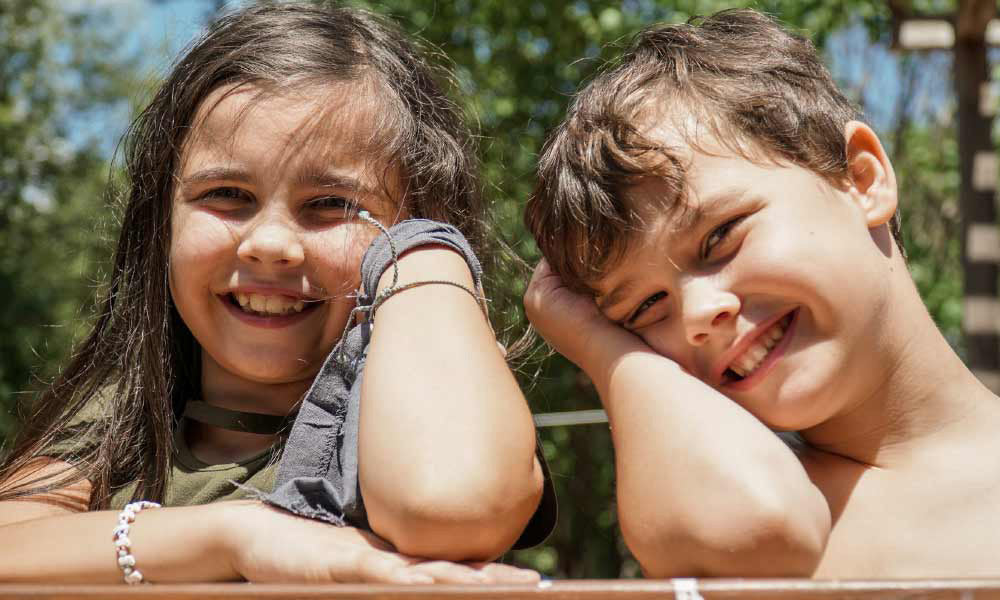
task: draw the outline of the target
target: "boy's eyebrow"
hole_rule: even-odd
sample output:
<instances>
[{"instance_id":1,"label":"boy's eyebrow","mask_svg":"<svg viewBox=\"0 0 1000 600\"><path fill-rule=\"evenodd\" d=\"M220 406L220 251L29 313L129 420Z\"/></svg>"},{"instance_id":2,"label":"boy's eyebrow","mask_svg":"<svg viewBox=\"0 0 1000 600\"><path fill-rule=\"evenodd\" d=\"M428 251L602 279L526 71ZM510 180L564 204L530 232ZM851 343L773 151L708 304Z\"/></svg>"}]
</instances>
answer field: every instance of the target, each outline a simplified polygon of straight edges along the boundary
<instances>
[{"instance_id":1,"label":"boy's eyebrow","mask_svg":"<svg viewBox=\"0 0 1000 600\"><path fill-rule=\"evenodd\" d=\"M601 297L597 302L599 310L604 313L622 303L624 299L630 295L632 291L636 286L635 279L629 279L617 286L610 292L606 295Z\"/></svg>"}]
</instances>

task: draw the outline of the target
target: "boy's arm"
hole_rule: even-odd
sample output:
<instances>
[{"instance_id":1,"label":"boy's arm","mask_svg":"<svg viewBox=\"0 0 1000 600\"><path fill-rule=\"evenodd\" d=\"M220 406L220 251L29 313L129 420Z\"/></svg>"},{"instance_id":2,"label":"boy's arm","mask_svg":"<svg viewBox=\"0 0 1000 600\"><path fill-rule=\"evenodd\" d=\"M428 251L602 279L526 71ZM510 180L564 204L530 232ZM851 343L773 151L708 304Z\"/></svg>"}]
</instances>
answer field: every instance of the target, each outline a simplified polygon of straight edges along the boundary
<instances>
[{"instance_id":1,"label":"boy's arm","mask_svg":"<svg viewBox=\"0 0 1000 600\"><path fill-rule=\"evenodd\" d=\"M483 560L496 557L512 546L538 505L544 480L536 457L534 428L528 406L498 347L492 331L477 301L465 291L447 284L427 284L399 292L378 307L364 372L359 438L359 479L371 528L405 554L455 560ZM422 246L404 254L399 261L399 286L415 281L448 280L472 289L474 285L468 265L459 254L442 246ZM392 268L383 273L379 286L380 292L392 283Z\"/></svg>"},{"instance_id":2,"label":"boy's arm","mask_svg":"<svg viewBox=\"0 0 1000 600\"><path fill-rule=\"evenodd\" d=\"M602 316L592 299L569 291L543 261L536 271L525 297L526 312L536 328L555 348L586 371L595 384L609 416L615 446L619 518L625 540L649 577L703 575L767 576L811 574L820 560L830 528L830 513L824 499L792 452L752 415L722 395L683 371L676 363L654 352L640 339Z\"/></svg>"}]
</instances>

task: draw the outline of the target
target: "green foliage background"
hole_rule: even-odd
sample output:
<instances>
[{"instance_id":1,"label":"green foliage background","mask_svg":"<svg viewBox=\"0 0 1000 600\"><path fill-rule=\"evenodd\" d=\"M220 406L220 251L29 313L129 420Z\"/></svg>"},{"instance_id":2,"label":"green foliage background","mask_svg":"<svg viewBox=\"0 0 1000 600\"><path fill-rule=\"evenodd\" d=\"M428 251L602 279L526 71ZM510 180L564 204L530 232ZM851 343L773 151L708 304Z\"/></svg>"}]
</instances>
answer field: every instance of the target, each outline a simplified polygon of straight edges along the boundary
<instances>
[{"instance_id":1,"label":"green foliage background","mask_svg":"<svg viewBox=\"0 0 1000 600\"><path fill-rule=\"evenodd\" d=\"M68 14L53 0L0 0L0 295L0 441L16 430L15 400L19 392L35 389L57 370L76 337L86 328L91 303L100 285L115 227L114 212L104 186L114 171L100 139L77 139L71 132L96 111L129 105L143 91L135 60L114 51L117 31L108 30L108 14L98 9ZM748 5L771 13L811 36L820 49L845 26L863 30L861 52L887 47L891 26L886 5L876 1L773 0L749 3L702 0L653 1L551 0L542 2L389 0L354 3L396 17L405 29L426 40L451 62L470 114L477 120L485 171L498 229L520 255L533 264L538 253L521 226L521 209L532 188L534 164L546 132L558 122L574 90L606 59L615 56L632 31L658 20L680 21L728 7ZM902 92L880 134L893 158L900 184L905 233L912 274L933 316L956 347L961 348L956 146L951 104L930 115L913 102L927 83L918 76L929 64L922 57L900 59L895 75ZM560 498L560 521L555 535L541 548L513 553L510 559L557 577L637 577L637 563L629 557L616 526L612 447L606 425L542 430L543 443ZM595 408L601 406L588 381L560 356L543 363L536 379L524 378L534 412ZM518 276L502 282L503 305L515 311L526 281ZM883 94L876 84L844 83L863 107ZM924 7L949 11L947 3L935 2Z\"/></svg>"}]
</instances>

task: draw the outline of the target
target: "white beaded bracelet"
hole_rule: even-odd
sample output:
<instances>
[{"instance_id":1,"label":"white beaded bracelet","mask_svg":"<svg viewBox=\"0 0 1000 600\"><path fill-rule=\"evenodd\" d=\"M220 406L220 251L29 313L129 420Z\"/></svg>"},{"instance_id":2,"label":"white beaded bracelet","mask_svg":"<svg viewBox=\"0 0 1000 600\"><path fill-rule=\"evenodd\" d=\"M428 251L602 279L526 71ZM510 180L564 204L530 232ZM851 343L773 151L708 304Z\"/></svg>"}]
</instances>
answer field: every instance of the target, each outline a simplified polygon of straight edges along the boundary
<instances>
[{"instance_id":1,"label":"white beaded bracelet","mask_svg":"<svg viewBox=\"0 0 1000 600\"><path fill-rule=\"evenodd\" d=\"M143 583L143 576L139 570L135 568L136 561L131 552L131 541L128 537L128 533L137 513L146 508L159 508L160 504L147 501L138 501L125 506L118 518L118 523L113 531L113 540L117 556L117 563L124 575L124 583L131 585Z\"/></svg>"}]
</instances>

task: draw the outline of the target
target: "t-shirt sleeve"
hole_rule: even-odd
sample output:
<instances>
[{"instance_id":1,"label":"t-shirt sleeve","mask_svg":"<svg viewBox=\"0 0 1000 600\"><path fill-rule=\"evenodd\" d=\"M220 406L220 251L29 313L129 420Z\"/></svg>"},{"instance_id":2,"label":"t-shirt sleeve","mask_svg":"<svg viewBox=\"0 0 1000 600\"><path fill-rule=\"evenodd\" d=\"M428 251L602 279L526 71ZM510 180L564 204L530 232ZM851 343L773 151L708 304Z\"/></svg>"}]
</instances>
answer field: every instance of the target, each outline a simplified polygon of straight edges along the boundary
<instances>
[{"instance_id":1,"label":"t-shirt sleeve","mask_svg":"<svg viewBox=\"0 0 1000 600\"><path fill-rule=\"evenodd\" d=\"M541 442L536 441L536 456L542 469L544 478L543 489L543 495L535 512L513 547L516 550L528 548L541 544L554 530L557 520L558 511L556 494L548 466L543 454Z\"/></svg>"},{"instance_id":2,"label":"t-shirt sleeve","mask_svg":"<svg viewBox=\"0 0 1000 600\"><path fill-rule=\"evenodd\" d=\"M85 404L74 416L70 418L68 424L58 432L52 442L43 450L42 455L61 460L74 464L84 459L100 446L103 440L103 429L107 421L108 413L108 400L107 393L100 393Z\"/></svg>"}]
</instances>

